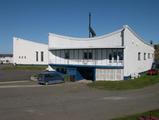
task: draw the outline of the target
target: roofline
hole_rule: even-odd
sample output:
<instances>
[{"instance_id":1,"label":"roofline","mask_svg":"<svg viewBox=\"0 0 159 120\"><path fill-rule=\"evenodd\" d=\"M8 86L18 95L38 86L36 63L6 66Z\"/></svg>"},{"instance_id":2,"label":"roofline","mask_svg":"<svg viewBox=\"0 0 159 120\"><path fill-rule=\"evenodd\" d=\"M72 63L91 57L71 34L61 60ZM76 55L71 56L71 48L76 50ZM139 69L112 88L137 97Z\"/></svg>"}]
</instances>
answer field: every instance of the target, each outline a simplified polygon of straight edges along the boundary
<instances>
[{"instance_id":1,"label":"roofline","mask_svg":"<svg viewBox=\"0 0 159 120\"><path fill-rule=\"evenodd\" d=\"M96 47L82 48L50 48L47 50L66 50L79 49L77 50L84 49L124 49L126 47L124 46L112 46L108 47Z\"/></svg>"},{"instance_id":2,"label":"roofline","mask_svg":"<svg viewBox=\"0 0 159 120\"><path fill-rule=\"evenodd\" d=\"M33 43L37 44L46 45L48 46L48 44L37 42L29 40L28 40L21 38L17 37L13 37L13 40L21 40Z\"/></svg>"},{"instance_id":3,"label":"roofline","mask_svg":"<svg viewBox=\"0 0 159 120\"><path fill-rule=\"evenodd\" d=\"M135 31L131 29L128 25L124 25L123 28L123 29L127 29L126 28L132 33L134 34L132 35L135 35L139 40L145 44L150 46L153 47L154 45L149 44L151 43L145 42L145 40L138 35Z\"/></svg>"},{"instance_id":4,"label":"roofline","mask_svg":"<svg viewBox=\"0 0 159 120\"><path fill-rule=\"evenodd\" d=\"M78 40L76 41L80 40L79 41L85 40L83 41L91 40L95 40L105 38L113 35L122 31L123 29L124 28L120 29L119 29L113 32L99 36L94 37L90 38L86 38L74 37L61 35L53 33L49 33L49 36L53 36L65 39L74 40Z\"/></svg>"},{"instance_id":5,"label":"roofline","mask_svg":"<svg viewBox=\"0 0 159 120\"><path fill-rule=\"evenodd\" d=\"M95 40L105 38L113 35L120 32L125 29L127 28L132 34L133 32L133 36L134 34L139 40L145 44L151 46L152 47L155 45L151 45L151 44L147 42L142 38L133 30L127 25L123 25L123 28L121 29L119 29L113 32L99 36L94 37L90 38L84 38L74 37L61 35L53 33L49 33L49 36L53 36L65 39L74 40L86 40L84 41L89 40Z\"/></svg>"}]
</instances>

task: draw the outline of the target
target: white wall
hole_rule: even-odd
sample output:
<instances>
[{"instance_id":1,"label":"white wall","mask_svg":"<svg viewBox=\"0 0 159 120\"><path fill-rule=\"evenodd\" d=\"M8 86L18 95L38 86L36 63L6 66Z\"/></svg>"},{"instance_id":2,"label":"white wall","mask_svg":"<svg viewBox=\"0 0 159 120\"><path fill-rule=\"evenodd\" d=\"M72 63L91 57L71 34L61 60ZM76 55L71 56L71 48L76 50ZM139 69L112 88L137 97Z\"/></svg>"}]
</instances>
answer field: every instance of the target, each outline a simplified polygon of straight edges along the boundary
<instances>
[{"instance_id":1,"label":"white wall","mask_svg":"<svg viewBox=\"0 0 159 120\"><path fill-rule=\"evenodd\" d=\"M127 26L125 27L124 38L125 49L124 52L124 76L128 76L132 75L132 76L136 75L141 72L147 71L147 70L151 69L151 67L153 60L152 53L153 55L154 54L154 50L153 46L149 45L140 39L136 34L137 33L135 33ZM141 54L141 60L138 60L138 52L142 53ZM144 53L146 53L146 60L144 60ZM150 56L150 59L148 59L148 53L152 54Z\"/></svg>"},{"instance_id":2,"label":"white wall","mask_svg":"<svg viewBox=\"0 0 159 120\"><path fill-rule=\"evenodd\" d=\"M121 47L121 30L117 30L119 31L116 31L112 33L105 35L97 37L91 38L76 38L63 36L50 33L49 34L49 38L48 36L49 42L49 49L69 49L76 48L74 49L81 48L112 48Z\"/></svg>"},{"instance_id":3,"label":"white wall","mask_svg":"<svg viewBox=\"0 0 159 120\"><path fill-rule=\"evenodd\" d=\"M39 65L47 65L48 63L48 45L43 44L30 41L14 37L13 40L13 60L14 64L24 64ZM41 61L41 54L42 50L44 53L44 59L45 60ZM36 50L38 53L38 61L36 61Z\"/></svg>"}]
</instances>

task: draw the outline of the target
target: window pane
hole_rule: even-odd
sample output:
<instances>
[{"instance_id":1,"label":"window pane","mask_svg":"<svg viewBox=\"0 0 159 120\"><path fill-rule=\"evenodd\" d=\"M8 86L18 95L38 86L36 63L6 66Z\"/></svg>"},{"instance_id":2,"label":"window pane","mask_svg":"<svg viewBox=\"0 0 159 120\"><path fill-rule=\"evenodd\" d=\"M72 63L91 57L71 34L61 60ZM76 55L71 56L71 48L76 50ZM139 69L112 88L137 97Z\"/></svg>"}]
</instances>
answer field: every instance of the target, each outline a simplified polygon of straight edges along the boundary
<instances>
[{"instance_id":1,"label":"window pane","mask_svg":"<svg viewBox=\"0 0 159 120\"><path fill-rule=\"evenodd\" d=\"M148 57L150 60L150 53L148 53Z\"/></svg>"},{"instance_id":2,"label":"window pane","mask_svg":"<svg viewBox=\"0 0 159 120\"><path fill-rule=\"evenodd\" d=\"M146 53L144 53L144 60L146 60Z\"/></svg>"},{"instance_id":3,"label":"window pane","mask_svg":"<svg viewBox=\"0 0 159 120\"><path fill-rule=\"evenodd\" d=\"M114 54L114 60L117 60L117 53L116 52L112 53Z\"/></svg>"},{"instance_id":4,"label":"window pane","mask_svg":"<svg viewBox=\"0 0 159 120\"><path fill-rule=\"evenodd\" d=\"M65 59L69 59L69 52L67 50L65 53Z\"/></svg>"},{"instance_id":5,"label":"window pane","mask_svg":"<svg viewBox=\"0 0 159 120\"><path fill-rule=\"evenodd\" d=\"M141 58L141 54L142 53L138 52L138 60L142 59Z\"/></svg>"},{"instance_id":6,"label":"window pane","mask_svg":"<svg viewBox=\"0 0 159 120\"><path fill-rule=\"evenodd\" d=\"M87 56L87 52L84 52L83 59L87 59L88 57Z\"/></svg>"},{"instance_id":7,"label":"window pane","mask_svg":"<svg viewBox=\"0 0 159 120\"><path fill-rule=\"evenodd\" d=\"M111 64L112 60L112 56L113 55L109 54L109 61Z\"/></svg>"},{"instance_id":8,"label":"window pane","mask_svg":"<svg viewBox=\"0 0 159 120\"><path fill-rule=\"evenodd\" d=\"M92 59L92 54L93 53L89 52L89 59Z\"/></svg>"},{"instance_id":9,"label":"window pane","mask_svg":"<svg viewBox=\"0 0 159 120\"><path fill-rule=\"evenodd\" d=\"M44 52L41 52L41 61L44 61Z\"/></svg>"},{"instance_id":10,"label":"window pane","mask_svg":"<svg viewBox=\"0 0 159 120\"><path fill-rule=\"evenodd\" d=\"M119 60L123 60L123 53L122 52L118 52Z\"/></svg>"},{"instance_id":11,"label":"window pane","mask_svg":"<svg viewBox=\"0 0 159 120\"><path fill-rule=\"evenodd\" d=\"M36 61L38 61L38 52L36 50Z\"/></svg>"}]
</instances>

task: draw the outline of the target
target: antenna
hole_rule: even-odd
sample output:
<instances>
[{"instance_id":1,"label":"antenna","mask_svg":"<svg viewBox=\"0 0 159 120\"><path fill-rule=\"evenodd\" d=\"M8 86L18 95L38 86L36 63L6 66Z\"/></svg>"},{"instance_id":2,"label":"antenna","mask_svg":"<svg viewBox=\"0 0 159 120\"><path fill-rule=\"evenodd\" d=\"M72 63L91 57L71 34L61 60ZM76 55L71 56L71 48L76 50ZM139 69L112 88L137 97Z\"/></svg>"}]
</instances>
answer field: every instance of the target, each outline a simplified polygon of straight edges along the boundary
<instances>
[{"instance_id":1,"label":"antenna","mask_svg":"<svg viewBox=\"0 0 159 120\"><path fill-rule=\"evenodd\" d=\"M89 29L88 27L89 33L89 39L91 36L90 28L91 26L91 13L89 11Z\"/></svg>"},{"instance_id":2,"label":"antenna","mask_svg":"<svg viewBox=\"0 0 159 120\"><path fill-rule=\"evenodd\" d=\"M96 34L94 30L92 29L91 24L91 13L89 13L89 38L97 36L96 35Z\"/></svg>"}]
</instances>

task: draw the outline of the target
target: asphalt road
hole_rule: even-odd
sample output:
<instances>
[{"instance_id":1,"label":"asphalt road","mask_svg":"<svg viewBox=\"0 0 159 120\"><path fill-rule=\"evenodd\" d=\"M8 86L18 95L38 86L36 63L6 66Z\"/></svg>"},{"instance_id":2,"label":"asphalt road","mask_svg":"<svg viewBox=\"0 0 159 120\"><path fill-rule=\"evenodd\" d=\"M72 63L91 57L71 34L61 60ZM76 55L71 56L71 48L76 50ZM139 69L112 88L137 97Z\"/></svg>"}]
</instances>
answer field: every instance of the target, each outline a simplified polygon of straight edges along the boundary
<instances>
[{"instance_id":1,"label":"asphalt road","mask_svg":"<svg viewBox=\"0 0 159 120\"><path fill-rule=\"evenodd\" d=\"M16 82L8 83L10 82L0 83L0 120L108 120L112 118L142 112L153 109L159 108L159 83L153 86L138 90L124 91L108 91L93 89L88 88L85 83L66 83L48 86L44 86L38 85L35 82L26 81L22 82Z\"/></svg>"},{"instance_id":2,"label":"asphalt road","mask_svg":"<svg viewBox=\"0 0 159 120\"><path fill-rule=\"evenodd\" d=\"M15 81L20 80L18 81L25 80L29 80L31 75L36 74L42 71L38 70L3 70L4 67L11 66L10 64L0 64L0 82L3 81L13 81L17 80Z\"/></svg>"}]
</instances>

